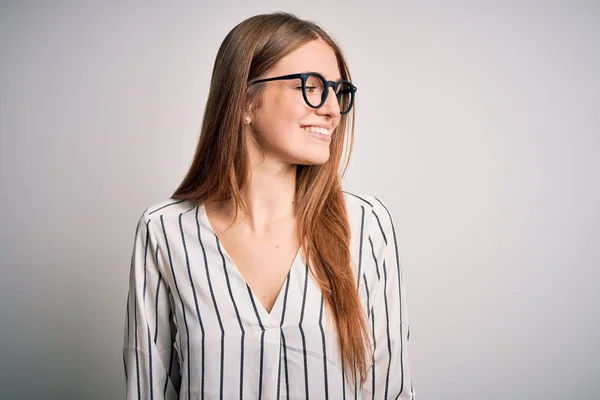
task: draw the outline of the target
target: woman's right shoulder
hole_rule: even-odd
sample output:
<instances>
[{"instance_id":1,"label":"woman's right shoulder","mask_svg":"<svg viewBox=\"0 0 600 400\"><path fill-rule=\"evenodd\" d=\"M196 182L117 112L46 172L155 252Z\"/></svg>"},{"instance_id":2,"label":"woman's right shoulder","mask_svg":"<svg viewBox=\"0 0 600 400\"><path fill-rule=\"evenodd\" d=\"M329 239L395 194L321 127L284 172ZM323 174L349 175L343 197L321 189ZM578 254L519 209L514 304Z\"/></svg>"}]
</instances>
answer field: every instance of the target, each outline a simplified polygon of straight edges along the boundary
<instances>
[{"instance_id":1,"label":"woman's right shoulder","mask_svg":"<svg viewBox=\"0 0 600 400\"><path fill-rule=\"evenodd\" d=\"M169 198L169 199L154 204L147 207L143 212L140 219L147 223L152 220L157 220L163 217L167 217L171 215L178 215L196 207L198 205L189 200Z\"/></svg>"}]
</instances>

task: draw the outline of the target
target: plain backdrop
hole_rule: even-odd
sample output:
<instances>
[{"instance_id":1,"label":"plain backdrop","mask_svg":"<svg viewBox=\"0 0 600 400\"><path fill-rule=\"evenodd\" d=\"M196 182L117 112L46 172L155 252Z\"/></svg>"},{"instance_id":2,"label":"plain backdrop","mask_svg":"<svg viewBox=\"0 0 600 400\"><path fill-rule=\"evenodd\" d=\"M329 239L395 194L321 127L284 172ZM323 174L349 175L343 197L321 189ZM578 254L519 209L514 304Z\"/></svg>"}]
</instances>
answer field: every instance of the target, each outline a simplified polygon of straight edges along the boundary
<instances>
[{"instance_id":1,"label":"plain backdrop","mask_svg":"<svg viewBox=\"0 0 600 400\"><path fill-rule=\"evenodd\" d=\"M411 329L410 354L417 399L598 399L600 391L600 3L592 1L267 1L170 2L62 1L15 1L0 2L0 396L12 399L118 399L124 396L122 344L129 267L136 222L147 207L169 198L187 171L195 149L216 52L225 35L241 20L256 14L283 10L320 23L342 45L358 90L355 152L344 185L351 192L377 195L388 204L396 220Z\"/></svg>"}]
</instances>

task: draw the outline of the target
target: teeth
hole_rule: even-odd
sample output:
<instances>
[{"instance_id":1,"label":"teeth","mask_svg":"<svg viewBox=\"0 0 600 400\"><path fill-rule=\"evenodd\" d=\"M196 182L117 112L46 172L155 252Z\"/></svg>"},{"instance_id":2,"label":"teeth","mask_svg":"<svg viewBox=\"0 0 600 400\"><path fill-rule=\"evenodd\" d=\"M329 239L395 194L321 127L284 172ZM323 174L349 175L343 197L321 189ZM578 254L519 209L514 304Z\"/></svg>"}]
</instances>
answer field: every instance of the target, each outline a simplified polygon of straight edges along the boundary
<instances>
[{"instance_id":1,"label":"teeth","mask_svg":"<svg viewBox=\"0 0 600 400\"><path fill-rule=\"evenodd\" d=\"M329 130L325 128L324 128L312 126L308 127L304 127L303 129L308 132L318 133L324 135L329 136L330 134Z\"/></svg>"}]
</instances>

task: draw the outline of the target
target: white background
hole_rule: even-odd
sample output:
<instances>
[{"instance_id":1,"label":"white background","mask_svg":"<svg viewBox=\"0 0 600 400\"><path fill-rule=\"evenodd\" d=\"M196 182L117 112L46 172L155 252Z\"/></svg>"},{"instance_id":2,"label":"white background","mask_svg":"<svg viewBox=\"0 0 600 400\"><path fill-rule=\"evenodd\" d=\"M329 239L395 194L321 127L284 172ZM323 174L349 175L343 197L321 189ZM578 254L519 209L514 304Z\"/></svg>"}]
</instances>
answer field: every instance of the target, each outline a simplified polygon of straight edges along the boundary
<instances>
[{"instance_id":1,"label":"white background","mask_svg":"<svg viewBox=\"0 0 600 400\"><path fill-rule=\"evenodd\" d=\"M537 2L509 1L368 2L278 1L180 2L4 1L0 2L0 394L8 398L117 399L125 396L121 347L130 259L136 223L146 207L169 198L183 177L194 153L216 52L228 31L250 15L282 10L316 21L335 37L345 51L358 92L356 149L345 183L347 191L378 195L388 204L396 220L409 309L413 377L418 399L593 399L600 393L600 210L600 4L590 1Z\"/></svg>"}]
</instances>

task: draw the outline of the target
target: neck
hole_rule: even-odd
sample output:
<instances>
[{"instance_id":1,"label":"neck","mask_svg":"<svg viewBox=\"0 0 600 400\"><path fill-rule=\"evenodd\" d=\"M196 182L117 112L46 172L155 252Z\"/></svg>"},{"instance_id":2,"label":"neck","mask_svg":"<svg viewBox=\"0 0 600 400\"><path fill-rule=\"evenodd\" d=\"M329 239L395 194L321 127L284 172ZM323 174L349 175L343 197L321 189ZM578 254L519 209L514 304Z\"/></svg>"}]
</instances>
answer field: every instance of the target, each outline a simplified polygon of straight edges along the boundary
<instances>
[{"instance_id":1,"label":"neck","mask_svg":"<svg viewBox=\"0 0 600 400\"><path fill-rule=\"evenodd\" d=\"M247 181L241 191L241 196L246 208L246 214L240 214L235 225L240 225L253 234L260 235L271 230L273 226L282 223L287 223L295 220L295 216L296 165L278 163L266 161L252 168ZM234 209L232 201L228 200L214 206L218 213L223 217L227 224L233 223Z\"/></svg>"}]
</instances>

